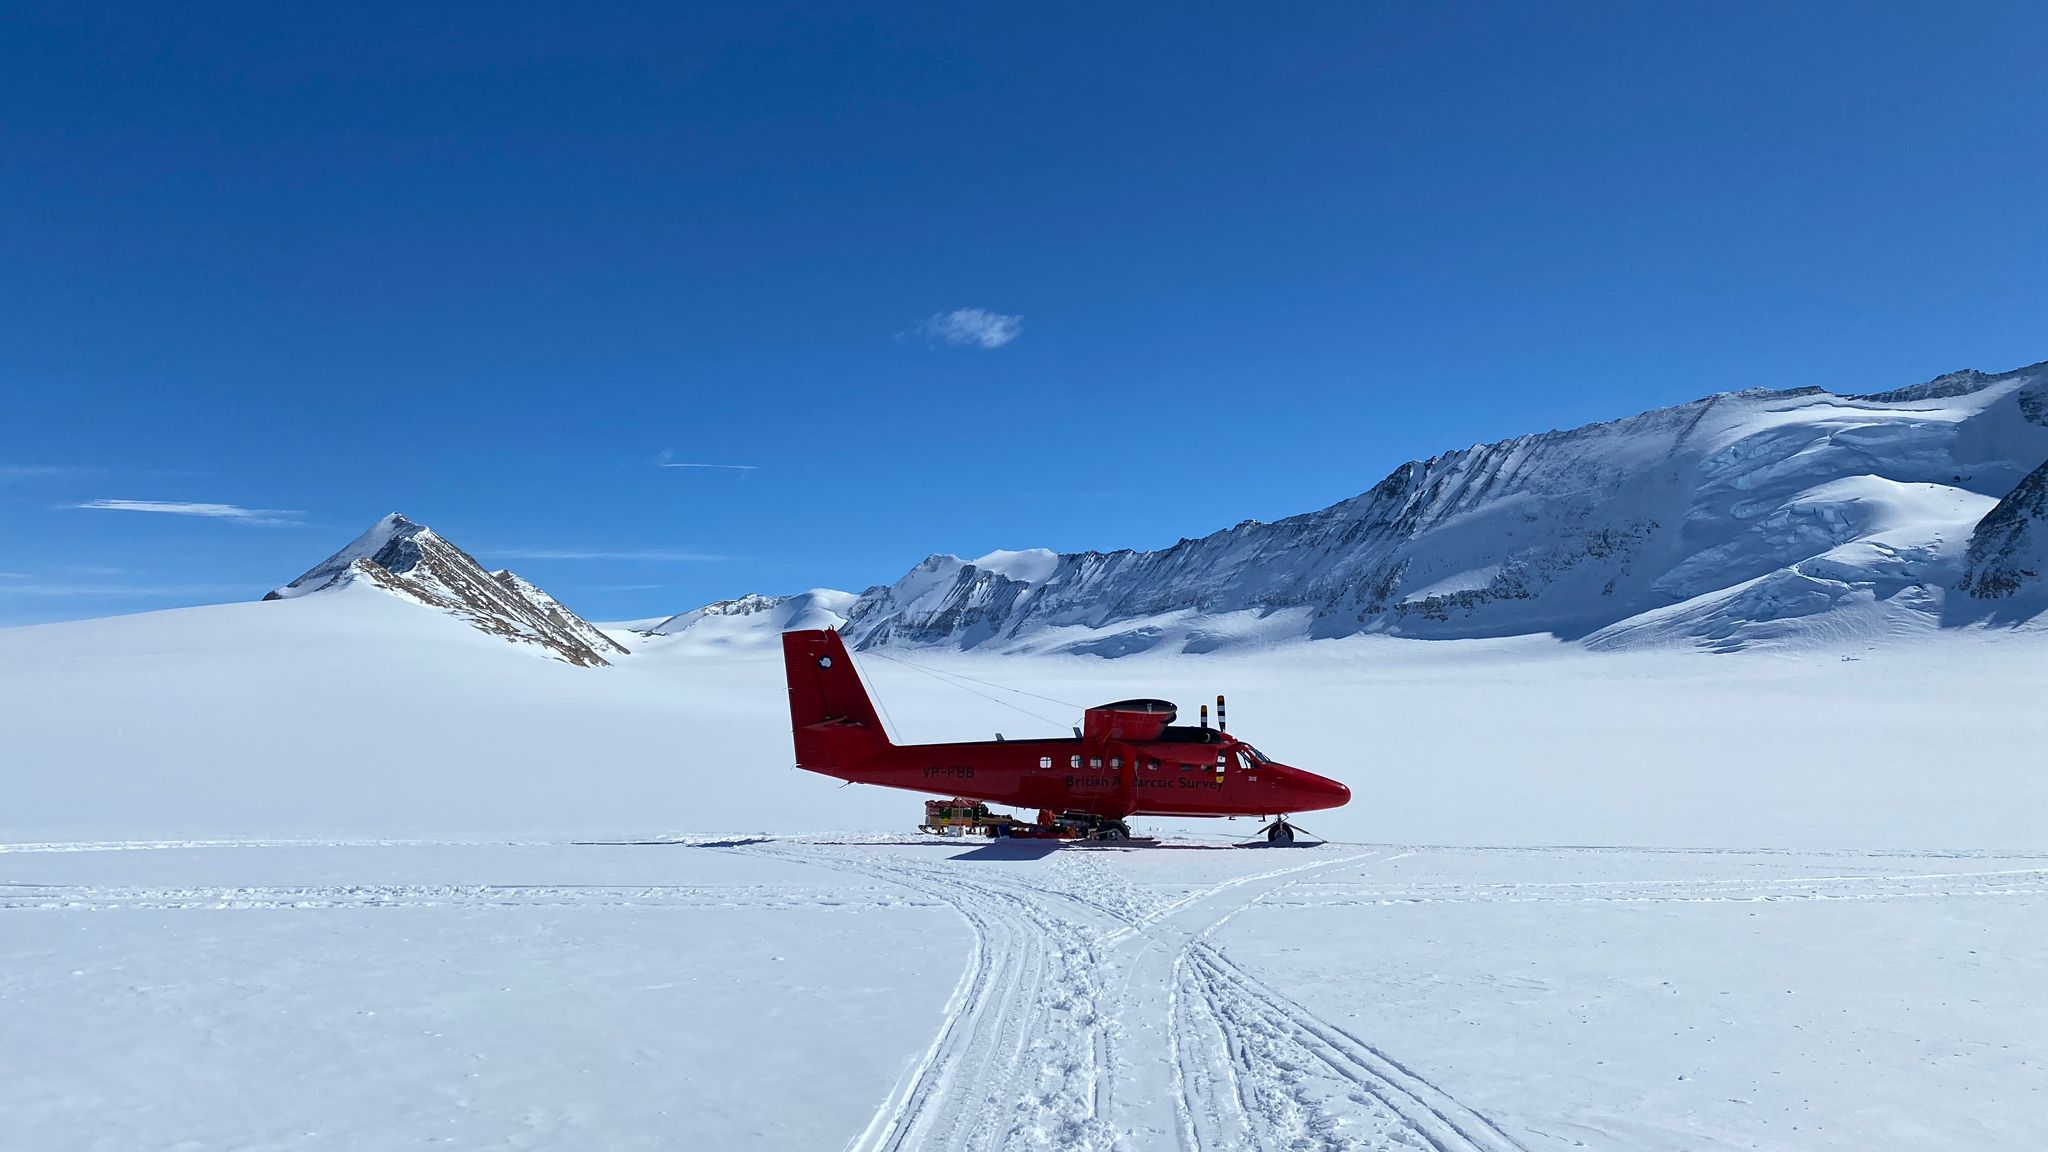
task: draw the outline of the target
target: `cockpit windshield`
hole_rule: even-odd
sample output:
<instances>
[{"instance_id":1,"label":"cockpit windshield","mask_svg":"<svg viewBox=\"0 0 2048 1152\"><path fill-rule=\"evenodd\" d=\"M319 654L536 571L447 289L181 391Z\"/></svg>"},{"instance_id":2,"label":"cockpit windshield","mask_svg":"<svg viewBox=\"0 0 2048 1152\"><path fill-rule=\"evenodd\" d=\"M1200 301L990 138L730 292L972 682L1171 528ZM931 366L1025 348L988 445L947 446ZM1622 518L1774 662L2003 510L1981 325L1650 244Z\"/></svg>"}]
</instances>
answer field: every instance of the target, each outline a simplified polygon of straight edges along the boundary
<instances>
[{"instance_id":1,"label":"cockpit windshield","mask_svg":"<svg viewBox=\"0 0 2048 1152\"><path fill-rule=\"evenodd\" d=\"M1239 742L1240 749L1249 754L1254 761L1260 764L1270 763L1270 759L1253 746L1247 743Z\"/></svg>"}]
</instances>

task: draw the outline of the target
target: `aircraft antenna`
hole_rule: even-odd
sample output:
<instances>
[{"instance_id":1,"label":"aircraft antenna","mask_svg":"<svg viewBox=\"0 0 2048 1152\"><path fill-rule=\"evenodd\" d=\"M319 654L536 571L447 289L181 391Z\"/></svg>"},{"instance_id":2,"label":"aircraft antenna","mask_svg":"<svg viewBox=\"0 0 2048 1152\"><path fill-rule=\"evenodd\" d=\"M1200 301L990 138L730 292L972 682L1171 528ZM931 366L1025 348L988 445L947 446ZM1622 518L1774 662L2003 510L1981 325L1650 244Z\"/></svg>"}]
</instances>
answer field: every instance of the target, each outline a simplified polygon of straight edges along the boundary
<instances>
[{"instance_id":1,"label":"aircraft antenna","mask_svg":"<svg viewBox=\"0 0 2048 1152\"><path fill-rule=\"evenodd\" d=\"M973 689L964 684L954 682L945 678L954 674L944 673L871 650L868 654L903 666L931 677L956 688L1056 727L1061 726L1063 721L1051 719L1010 702ZM989 685L996 688L1000 685Z\"/></svg>"},{"instance_id":2,"label":"aircraft antenna","mask_svg":"<svg viewBox=\"0 0 2048 1152\"><path fill-rule=\"evenodd\" d=\"M869 696L880 710L887 730L884 735L893 740L901 733L894 724L893 720L872 678L864 678L867 684ZM848 656L850 660L853 658L850 650ZM856 661L855 669L858 674L858 665Z\"/></svg>"},{"instance_id":3,"label":"aircraft antenna","mask_svg":"<svg viewBox=\"0 0 2048 1152\"><path fill-rule=\"evenodd\" d=\"M945 671L938 674L972 682L1003 691L1082 711L1086 709L1085 705L1050 697L986 680L951 671ZM913 667L921 667L899 658L897 662Z\"/></svg>"}]
</instances>

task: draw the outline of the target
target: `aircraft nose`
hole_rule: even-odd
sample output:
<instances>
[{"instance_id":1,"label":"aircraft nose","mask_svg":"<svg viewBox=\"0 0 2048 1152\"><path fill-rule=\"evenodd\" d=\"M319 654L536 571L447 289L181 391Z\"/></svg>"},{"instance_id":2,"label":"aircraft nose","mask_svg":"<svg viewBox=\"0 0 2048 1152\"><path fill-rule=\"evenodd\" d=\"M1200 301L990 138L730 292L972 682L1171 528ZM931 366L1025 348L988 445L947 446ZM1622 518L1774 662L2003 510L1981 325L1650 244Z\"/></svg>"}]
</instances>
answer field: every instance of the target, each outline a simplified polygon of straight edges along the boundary
<instances>
[{"instance_id":1,"label":"aircraft nose","mask_svg":"<svg viewBox=\"0 0 2048 1152\"><path fill-rule=\"evenodd\" d=\"M1330 808L1343 806L1351 800L1351 789L1341 782L1303 771L1301 784L1316 808Z\"/></svg>"}]
</instances>

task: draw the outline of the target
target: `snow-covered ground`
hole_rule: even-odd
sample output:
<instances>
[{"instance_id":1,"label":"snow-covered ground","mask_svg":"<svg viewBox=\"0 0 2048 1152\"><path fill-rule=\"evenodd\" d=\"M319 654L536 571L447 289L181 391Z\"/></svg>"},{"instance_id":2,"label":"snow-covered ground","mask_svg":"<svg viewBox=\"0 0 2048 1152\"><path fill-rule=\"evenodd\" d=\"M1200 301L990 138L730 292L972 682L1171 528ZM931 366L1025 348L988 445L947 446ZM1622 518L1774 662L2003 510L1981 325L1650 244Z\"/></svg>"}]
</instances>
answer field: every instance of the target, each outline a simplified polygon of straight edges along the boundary
<instances>
[{"instance_id":1,"label":"snow-covered ground","mask_svg":"<svg viewBox=\"0 0 2048 1152\"><path fill-rule=\"evenodd\" d=\"M2046 908L2048 652L2042 633L1971 629L1726 655L1664 649L1607 652L1538 639L1426 642L1367 637L1117 659L877 652L858 657L900 739L933 740L1059 731L1100 700L1159 694L1192 705L1227 690L1234 727L1280 758L1347 781L1358 799L1308 823L1333 844L1293 852L1225 847L1248 824L1142 821L1168 843L1129 850L897 843L920 799L793 771L779 658L744 637L634 637L614 667L579 668L526 653L449 616L363 586L297 599L0 632L0 1149L744 1147L769 1148L2032 1149L2048 1109Z\"/></svg>"},{"instance_id":2,"label":"snow-covered ground","mask_svg":"<svg viewBox=\"0 0 2048 1152\"><path fill-rule=\"evenodd\" d=\"M0 853L0 1147L11 1149L233 1149L840 1147L889 1090L903 1056L929 1043L958 974L968 935L941 903L899 886L846 884L837 874L769 859L712 852L560 846L359 845Z\"/></svg>"},{"instance_id":3,"label":"snow-covered ground","mask_svg":"<svg viewBox=\"0 0 2048 1152\"><path fill-rule=\"evenodd\" d=\"M1244 850L1190 840L1131 850L767 840L706 845L443 844L60 846L0 851L0 1104L6 1148L813 1148L904 1149L1024 1148L1803 1149L2034 1148L2048 1098L2038 973L2048 960L2048 856L1577 849L1477 850L1354 844L1290 851Z\"/></svg>"},{"instance_id":4,"label":"snow-covered ground","mask_svg":"<svg viewBox=\"0 0 2048 1152\"><path fill-rule=\"evenodd\" d=\"M1193 706L1228 691L1234 728L1279 759L1346 781L1358 799L1309 823L1326 837L1379 842L1911 848L2043 846L2048 777L2036 769L2048 730L2048 633L1960 630L1876 645L1861 639L1784 653L1596 652L1544 639L1431 642L1362 637L1187 655L1009 657L877 651L857 657L899 739L920 741L1063 733L1087 704L1155 695ZM312 597L0 631L0 840L291 837L538 837L906 829L920 809L916 795L842 785L793 769L780 656L774 646L699 646L691 636L626 638L635 651L609 668L576 668L537 658L450 617L363 586ZM1249 830L1197 822L1189 831Z\"/></svg>"}]
</instances>

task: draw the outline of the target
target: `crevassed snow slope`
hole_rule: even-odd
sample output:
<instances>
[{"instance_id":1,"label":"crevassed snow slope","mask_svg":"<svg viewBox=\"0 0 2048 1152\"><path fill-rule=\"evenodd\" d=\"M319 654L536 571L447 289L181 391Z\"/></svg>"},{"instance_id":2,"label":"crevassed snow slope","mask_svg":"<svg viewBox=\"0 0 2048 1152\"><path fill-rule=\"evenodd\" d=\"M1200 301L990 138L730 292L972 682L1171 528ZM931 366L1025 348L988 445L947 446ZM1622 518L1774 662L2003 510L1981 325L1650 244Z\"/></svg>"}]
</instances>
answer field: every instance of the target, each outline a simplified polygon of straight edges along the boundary
<instances>
[{"instance_id":1,"label":"crevassed snow slope","mask_svg":"<svg viewBox=\"0 0 2048 1152\"><path fill-rule=\"evenodd\" d=\"M2048 364L1996 375L1964 371L1895 392L1843 397L1814 388L1729 393L1612 422L1481 445L1404 465L1361 497L1271 524L1252 522L1153 552L1000 553L975 561L933 555L894 584L870 589L847 611L847 630L858 645L1055 650L1121 655L1153 648L1207 650L1272 630L1211 623L1235 615L1288 616L1282 631L1297 637L1384 633L1436 639L1546 633L1613 644L1696 642L1721 647L1927 626L1971 614L1946 603L1964 575L1965 551L1978 520L2048 457ZM1844 625L1829 616L1838 607L1863 620Z\"/></svg>"}]
</instances>

